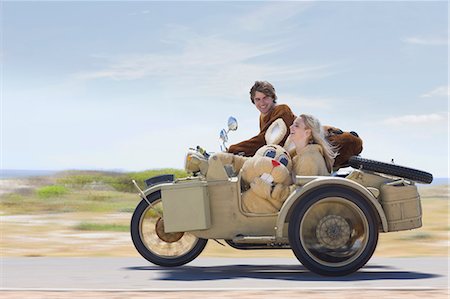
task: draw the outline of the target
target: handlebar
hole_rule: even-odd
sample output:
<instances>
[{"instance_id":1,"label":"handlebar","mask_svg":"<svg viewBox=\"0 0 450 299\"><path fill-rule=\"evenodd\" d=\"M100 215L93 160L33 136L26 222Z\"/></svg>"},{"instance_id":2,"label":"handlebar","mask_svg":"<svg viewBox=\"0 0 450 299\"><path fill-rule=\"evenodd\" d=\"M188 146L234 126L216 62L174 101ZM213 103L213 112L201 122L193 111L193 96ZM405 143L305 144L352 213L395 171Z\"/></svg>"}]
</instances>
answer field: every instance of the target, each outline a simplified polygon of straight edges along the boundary
<instances>
[{"instance_id":1,"label":"handlebar","mask_svg":"<svg viewBox=\"0 0 450 299\"><path fill-rule=\"evenodd\" d=\"M209 159L210 156L211 155L207 153L206 150L201 147L197 145L196 150L201 154L207 159Z\"/></svg>"}]
</instances>

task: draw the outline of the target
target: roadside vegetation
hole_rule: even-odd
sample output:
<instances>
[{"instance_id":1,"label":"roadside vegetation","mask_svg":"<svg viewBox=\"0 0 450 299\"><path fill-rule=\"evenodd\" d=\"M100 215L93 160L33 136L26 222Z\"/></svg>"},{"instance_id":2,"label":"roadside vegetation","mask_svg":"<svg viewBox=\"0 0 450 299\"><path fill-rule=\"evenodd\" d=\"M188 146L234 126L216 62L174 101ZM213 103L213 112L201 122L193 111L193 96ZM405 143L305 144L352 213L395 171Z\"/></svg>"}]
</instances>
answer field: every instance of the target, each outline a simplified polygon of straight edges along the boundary
<instances>
[{"instance_id":1,"label":"roadside vegetation","mask_svg":"<svg viewBox=\"0 0 450 299\"><path fill-rule=\"evenodd\" d=\"M178 179L188 176L184 171L175 169L161 169L141 172L127 173L91 171L65 171L49 177L37 177L13 180L2 180L2 192L0 200L2 252L6 256L137 256L136 251L133 246L129 234L129 226L131 215L140 199L131 181L135 180L144 189L146 179L160 174L174 174ZM449 248L449 185L440 186L421 186L419 190L422 199L423 217L423 227L418 230L381 234L375 255L395 257L416 256L447 256ZM292 256L291 250L249 251L241 251L219 245L215 242L209 242L203 256Z\"/></svg>"},{"instance_id":2,"label":"roadside vegetation","mask_svg":"<svg viewBox=\"0 0 450 299\"><path fill-rule=\"evenodd\" d=\"M145 189L145 180L151 177L164 174L173 174L178 178L186 177L187 173L182 170L174 169L162 169L139 172L122 173L91 171L67 171L59 173L52 177L22 179L22 187L0 196L1 211L5 214L31 214L54 213L83 212L111 213L118 212L132 213L139 198L131 180L136 181L140 188Z\"/></svg>"},{"instance_id":3,"label":"roadside vegetation","mask_svg":"<svg viewBox=\"0 0 450 299\"><path fill-rule=\"evenodd\" d=\"M56 182L56 183L75 188L88 185L103 184L112 187L114 190L122 192L135 192L136 190L132 182L134 179L141 188L145 188L145 180L158 175L169 174L174 174L176 178L182 178L187 176L187 174L184 170L170 169L164 169L150 170L139 172L120 173L110 172L86 171L68 171L59 173Z\"/></svg>"},{"instance_id":4,"label":"roadside vegetation","mask_svg":"<svg viewBox=\"0 0 450 299\"><path fill-rule=\"evenodd\" d=\"M86 222L81 222L81 223L75 226L74 228L78 230L85 231L110 231L123 232L127 232L129 231L129 227L128 225L116 224L105 224Z\"/></svg>"}]
</instances>

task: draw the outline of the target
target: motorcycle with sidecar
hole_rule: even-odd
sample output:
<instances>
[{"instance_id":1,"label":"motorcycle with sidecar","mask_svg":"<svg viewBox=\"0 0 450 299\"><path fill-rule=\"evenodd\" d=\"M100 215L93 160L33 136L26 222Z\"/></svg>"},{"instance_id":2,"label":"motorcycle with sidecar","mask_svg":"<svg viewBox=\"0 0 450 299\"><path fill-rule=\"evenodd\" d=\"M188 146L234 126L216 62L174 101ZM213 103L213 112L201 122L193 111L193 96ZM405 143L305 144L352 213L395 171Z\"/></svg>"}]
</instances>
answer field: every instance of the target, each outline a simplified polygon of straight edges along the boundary
<instances>
[{"instance_id":1,"label":"motorcycle with sidecar","mask_svg":"<svg viewBox=\"0 0 450 299\"><path fill-rule=\"evenodd\" d=\"M345 173L338 172L330 176L296 176L294 180L295 187L277 213L263 214L245 212L241 206L242 183L240 173L235 173L220 162L214 154L210 154L198 147L189 151L186 157L186 170L193 174L185 178L176 178L172 175L162 175L145 180L147 187L143 190L134 182L141 199L132 216L130 229L133 243L139 253L150 262L165 267L176 267L190 262L200 255L209 240L222 240L235 249L292 249L299 262L312 272L328 276L341 276L355 272L367 263L376 249L379 233L416 229L422 226L422 209L416 183L431 183L433 178L430 173L401 166L353 156L349 161L349 170ZM237 129L237 121L230 117L227 131L222 130L220 135L225 147L228 131Z\"/></svg>"}]
</instances>

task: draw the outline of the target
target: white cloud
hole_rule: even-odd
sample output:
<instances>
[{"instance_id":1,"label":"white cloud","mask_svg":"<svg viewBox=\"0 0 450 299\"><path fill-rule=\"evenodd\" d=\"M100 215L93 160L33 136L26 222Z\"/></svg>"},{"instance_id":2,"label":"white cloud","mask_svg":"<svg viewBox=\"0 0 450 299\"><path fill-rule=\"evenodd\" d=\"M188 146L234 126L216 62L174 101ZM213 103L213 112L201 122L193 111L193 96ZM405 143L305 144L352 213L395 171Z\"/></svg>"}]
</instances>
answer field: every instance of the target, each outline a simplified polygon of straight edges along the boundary
<instances>
[{"instance_id":1,"label":"white cloud","mask_svg":"<svg viewBox=\"0 0 450 299\"><path fill-rule=\"evenodd\" d=\"M286 94L281 94L277 95L280 99L284 99L289 105L292 109L295 114L306 113L311 113L307 110L314 109L324 109L328 110L332 108L331 102L340 102L335 99L328 98L314 97L305 97L300 95Z\"/></svg>"},{"instance_id":2,"label":"white cloud","mask_svg":"<svg viewBox=\"0 0 450 299\"><path fill-rule=\"evenodd\" d=\"M279 24L303 12L313 5L309 2L273 2L261 7L242 17L238 19L238 24L240 28L245 30L252 31L261 30L265 28L273 28L275 23Z\"/></svg>"},{"instance_id":3,"label":"white cloud","mask_svg":"<svg viewBox=\"0 0 450 299\"><path fill-rule=\"evenodd\" d=\"M409 37L403 39L403 42L411 44L421 45L430 46L434 46L446 45L450 44L448 38L438 37Z\"/></svg>"},{"instance_id":4,"label":"white cloud","mask_svg":"<svg viewBox=\"0 0 450 299\"><path fill-rule=\"evenodd\" d=\"M450 95L450 87L448 86L440 86L420 96L423 98L438 97L449 97Z\"/></svg>"},{"instance_id":5,"label":"white cloud","mask_svg":"<svg viewBox=\"0 0 450 299\"><path fill-rule=\"evenodd\" d=\"M285 47L281 43L271 42L255 44L228 40L214 35L200 35L184 26L174 25L168 25L164 40L158 41L168 46L157 52L130 54L117 56L97 55L93 55L93 58L104 59L106 65L102 69L94 71L87 71L76 74L77 78L84 79L89 79L108 78L118 80L129 80L138 79L149 76L153 77L164 76L168 77L175 76L179 76L185 74L215 72L223 67L227 67L242 63L250 65L247 61L261 56L271 54L281 50Z\"/></svg>"},{"instance_id":6,"label":"white cloud","mask_svg":"<svg viewBox=\"0 0 450 299\"><path fill-rule=\"evenodd\" d=\"M267 43L248 43L229 40L214 35L206 36L201 36L184 27L171 26L164 43L169 44L169 49L178 49L178 52L166 51L130 55L114 56L101 56L97 55L92 58L104 60L105 67L99 69L80 72L74 75L76 79L81 80L109 79L116 80L131 80L149 78L157 83L159 87L168 89L170 93L175 93L173 86L177 86L177 90L182 91L188 88L192 94L196 91L204 96L221 95L229 97L238 97L247 96L247 89L255 80L284 81L297 81L314 78L320 78L333 75L332 65L312 65L292 64L286 65L272 64L266 59L263 64L256 61L262 56L276 53L284 49L284 44L271 41ZM177 47L172 47L175 43Z\"/></svg>"},{"instance_id":7,"label":"white cloud","mask_svg":"<svg viewBox=\"0 0 450 299\"><path fill-rule=\"evenodd\" d=\"M201 37L193 35L191 38L178 40L177 43L181 44L182 49L180 53L154 53L116 56L102 56L96 55L96 58L102 58L107 61L107 65L101 70L81 72L75 75L80 79L89 79L108 78L118 80L127 80L138 79L149 76L153 77L164 76L173 76L182 75L188 73L205 73L209 70L213 69L216 71L223 67L244 62L249 59L272 53L279 49L275 44L255 45L229 41L212 36L205 37Z\"/></svg>"},{"instance_id":8,"label":"white cloud","mask_svg":"<svg viewBox=\"0 0 450 299\"><path fill-rule=\"evenodd\" d=\"M436 113L431 114L413 115L406 115L395 117L388 118L383 120L382 123L386 125L415 125L430 124L443 123L448 121L448 115Z\"/></svg>"}]
</instances>

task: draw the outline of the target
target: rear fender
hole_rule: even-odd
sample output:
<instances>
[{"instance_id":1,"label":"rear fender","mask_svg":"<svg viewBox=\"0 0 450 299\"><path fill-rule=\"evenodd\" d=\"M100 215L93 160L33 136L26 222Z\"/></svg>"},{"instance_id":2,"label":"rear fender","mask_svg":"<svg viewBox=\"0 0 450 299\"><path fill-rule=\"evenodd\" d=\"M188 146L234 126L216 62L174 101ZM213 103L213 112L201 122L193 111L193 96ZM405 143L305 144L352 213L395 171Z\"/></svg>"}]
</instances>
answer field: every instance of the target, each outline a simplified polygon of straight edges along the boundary
<instances>
[{"instance_id":1,"label":"rear fender","mask_svg":"<svg viewBox=\"0 0 450 299\"><path fill-rule=\"evenodd\" d=\"M318 189L331 187L336 188L345 188L350 189L363 197L371 203L374 210L378 216L384 232L388 232L388 226L385 214L381 205L369 190L368 190L363 186L353 181L344 178L334 177L318 177L301 186L298 186L285 201L281 209L277 219L276 232L276 237L282 239L285 223L289 222L289 218L293 210L298 202L312 191L318 190Z\"/></svg>"}]
</instances>

